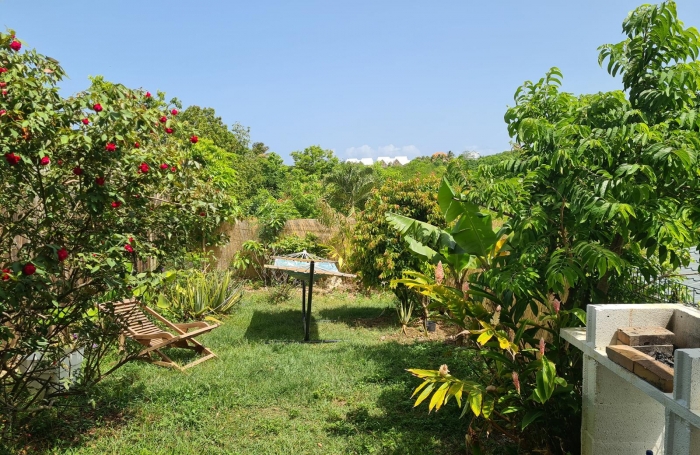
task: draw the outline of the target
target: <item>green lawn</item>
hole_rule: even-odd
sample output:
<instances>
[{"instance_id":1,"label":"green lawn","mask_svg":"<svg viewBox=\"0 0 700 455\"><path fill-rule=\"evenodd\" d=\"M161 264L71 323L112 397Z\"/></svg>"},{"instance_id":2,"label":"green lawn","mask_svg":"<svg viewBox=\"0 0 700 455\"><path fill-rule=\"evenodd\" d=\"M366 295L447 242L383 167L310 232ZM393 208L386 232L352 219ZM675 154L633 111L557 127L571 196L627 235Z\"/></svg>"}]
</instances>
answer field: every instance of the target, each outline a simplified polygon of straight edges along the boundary
<instances>
[{"instance_id":1,"label":"green lawn","mask_svg":"<svg viewBox=\"0 0 700 455\"><path fill-rule=\"evenodd\" d=\"M224 325L200 339L220 356L183 373L141 363L131 363L102 383L95 398L95 408L86 405L66 420L44 416L40 425L25 430L32 435L22 443L23 452L16 447L9 453L75 454L464 454L464 434L468 419L458 419L459 411L454 404L428 416L426 405L413 409L410 393L420 382L405 371L406 367L435 368L446 362L458 375L465 370L463 354L439 342L412 342L401 337L388 293L369 298L340 293L314 297L312 338L342 340L337 343L314 344L286 343L278 340L301 340L302 334L299 295L284 305L271 305L259 294L248 293L233 315L224 319Z\"/></svg>"}]
</instances>

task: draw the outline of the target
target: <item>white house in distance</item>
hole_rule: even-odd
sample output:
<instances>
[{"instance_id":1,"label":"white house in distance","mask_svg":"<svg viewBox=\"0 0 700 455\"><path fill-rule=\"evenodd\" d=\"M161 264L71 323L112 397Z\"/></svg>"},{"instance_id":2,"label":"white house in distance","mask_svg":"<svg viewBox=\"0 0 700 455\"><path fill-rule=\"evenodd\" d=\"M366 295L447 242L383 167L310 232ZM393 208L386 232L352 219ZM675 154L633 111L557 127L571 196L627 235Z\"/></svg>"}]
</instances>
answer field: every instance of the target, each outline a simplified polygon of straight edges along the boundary
<instances>
[{"instance_id":1,"label":"white house in distance","mask_svg":"<svg viewBox=\"0 0 700 455\"><path fill-rule=\"evenodd\" d=\"M410 161L407 156L398 156L394 157L377 157L377 163L380 163L385 166L402 166L408 164ZM370 166L374 164L373 158L365 158L359 159L353 158L349 158L344 162L353 163L360 163L365 165Z\"/></svg>"}]
</instances>

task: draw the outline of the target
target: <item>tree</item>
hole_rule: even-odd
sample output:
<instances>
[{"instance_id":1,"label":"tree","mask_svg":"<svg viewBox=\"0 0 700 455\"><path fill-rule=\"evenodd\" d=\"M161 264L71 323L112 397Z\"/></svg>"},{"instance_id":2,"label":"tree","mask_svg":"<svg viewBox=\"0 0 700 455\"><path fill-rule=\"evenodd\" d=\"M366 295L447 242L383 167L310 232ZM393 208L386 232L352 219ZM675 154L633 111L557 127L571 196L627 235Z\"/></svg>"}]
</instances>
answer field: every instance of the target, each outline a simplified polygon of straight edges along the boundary
<instances>
[{"instance_id":1,"label":"tree","mask_svg":"<svg viewBox=\"0 0 700 455\"><path fill-rule=\"evenodd\" d=\"M94 77L91 88L67 99L60 95L58 85L65 73L56 61L33 50L20 51L13 31L0 35L0 80L5 86L0 102L0 290L0 389L0 411L5 431L13 426L17 413L39 409L61 395L73 393L101 378L106 372L102 361L118 341L118 330L110 324L109 310L98 316L96 302L126 298L163 278L158 273L137 270L138 261L154 257L161 263L183 257L188 248L216 240L215 229L228 215L226 198L210 184L210 177L192 157L193 137L160 92L157 97ZM83 349L85 358L78 384L67 388L53 388L43 375L63 359L69 349Z\"/></svg>"},{"instance_id":2,"label":"tree","mask_svg":"<svg viewBox=\"0 0 700 455\"><path fill-rule=\"evenodd\" d=\"M439 226L444 226L444 219L441 215L437 202L437 191L439 180L435 178L404 181L387 180L382 187L374 190L368 199L364 211L358 214L353 237L353 253L349 261L351 269L355 270L365 286L375 287L389 284L392 279L400 278L403 270L421 269L421 260L413 255L403 241L400 233L394 230L385 217L386 212L393 212ZM393 290L401 302L406 303L414 295L407 288L400 286Z\"/></svg>"},{"instance_id":3,"label":"tree","mask_svg":"<svg viewBox=\"0 0 700 455\"><path fill-rule=\"evenodd\" d=\"M334 154L332 150L325 150L316 144L301 151L295 151L290 153L294 161L294 168L300 171L300 176L321 178L328 174L339 164L339 160Z\"/></svg>"},{"instance_id":4,"label":"tree","mask_svg":"<svg viewBox=\"0 0 700 455\"><path fill-rule=\"evenodd\" d=\"M580 364L559 337L559 328L583 318L583 310L589 302L623 301L629 297L628 275L638 268L649 281L687 261L683 255L688 247L699 243L700 214L696 206L700 189L697 155L700 148L697 92L700 85L700 34L693 28L685 29L677 17L674 1L654 6L644 5L633 11L623 23L624 42L600 47L600 60L612 75L622 74L624 91L577 96L559 91L562 75L555 67L537 82L526 82L515 94L516 105L507 110L505 120L516 145L512 159L463 172L464 192L450 194L449 185L441 191L441 204L448 221L460 216L457 226L465 219L483 220L493 212L504 221L498 235L481 228L460 239L455 231L452 238L475 258L482 254L468 249L464 241L493 247L508 254L478 261L481 267L469 275L470 287L461 297L458 290L449 290L414 272L400 281L448 306L452 314L463 316L470 342L491 373L486 375L494 389L454 378L443 371L413 371L433 387L421 395L424 399L434 392L430 407L438 407L462 391L470 393L469 405L476 416L483 415L486 395L497 406L508 406L525 390L533 390L528 406L523 399L506 413L488 413L486 425L504 433L522 446L522 438L538 438L552 450L576 450L579 425L577 403L565 398L567 393L580 390ZM403 229L425 247L436 246L429 227ZM533 358L537 331L549 331L551 339L539 341L541 357ZM556 376L566 379L557 400L548 400L556 391ZM510 357L496 351L512 349L509 343L521 343ZM529 425L527 435L520 430Z\"/></svg>"},{"instance_id":5,"label":"tree","mask_svg":"<svg viewBox=\"0 0 700 455\"><path fill-rule=\"evenodd\" d=\"M325 182L328 186L326 193L329 204L335 209L348 216L352 216L356 210L363 210L364 205L378 181L378 177L374 168L357 163L342 163L334 168L331 173L326 176Z\"/></svg>"},{"instance_id":6,"label":"tree","mask_svg":"<svg viewBox=\"0 0 700 455\"><path fill-rule=\"evenodd\" d=\"M222 118L218 116L213 108L204 108L194 105L186 108L183 112L179 113L179 121L189 124L199 137L211 140L213 144L227 152L232 152L240 154L244 154L249 146L246 140L249 140L247 135L248 131L239 125L232 132L223 122ZM240 132L245 132L245 134L240 134Z\"/></svg>"}]
</instances>

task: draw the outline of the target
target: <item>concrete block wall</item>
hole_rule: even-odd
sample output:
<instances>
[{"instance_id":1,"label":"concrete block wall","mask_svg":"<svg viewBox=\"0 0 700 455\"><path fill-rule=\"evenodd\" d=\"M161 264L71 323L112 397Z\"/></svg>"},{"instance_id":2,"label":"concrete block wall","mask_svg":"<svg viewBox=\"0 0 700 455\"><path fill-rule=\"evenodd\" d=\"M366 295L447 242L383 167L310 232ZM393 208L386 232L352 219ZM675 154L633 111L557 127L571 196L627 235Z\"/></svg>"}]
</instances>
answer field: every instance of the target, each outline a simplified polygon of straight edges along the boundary
<instances>
[{"instance_id":1,"label":"concrete block wall","mask_svg":"<svg viewBox=\"0 0 700 455\"><path fill-rule=\"evenodd\" d=\"M650 449L656 454L663 449L665 420L664 406L628 382L597 362L591 356L584 356L584 382L582 440L582 454L643 454Z\"/></svg>"},{"instance_id":2,"label":"concrete block wall","mask_svg":"<svg viewBox=\"0 0 700 455\"><path fill-rule=\"evenodd\" d=\"M651 449L655 455L700 455L700 311L682 305L668 304L608 304L589 306L585 337L576 335L576 329L564 329L562 336L584 352L583 391L582 455L640 455ZM662 326L676 333L674 394L665 393L606 358L605 347L615 343L618 327Z\"/></svg>"}]
</instances>

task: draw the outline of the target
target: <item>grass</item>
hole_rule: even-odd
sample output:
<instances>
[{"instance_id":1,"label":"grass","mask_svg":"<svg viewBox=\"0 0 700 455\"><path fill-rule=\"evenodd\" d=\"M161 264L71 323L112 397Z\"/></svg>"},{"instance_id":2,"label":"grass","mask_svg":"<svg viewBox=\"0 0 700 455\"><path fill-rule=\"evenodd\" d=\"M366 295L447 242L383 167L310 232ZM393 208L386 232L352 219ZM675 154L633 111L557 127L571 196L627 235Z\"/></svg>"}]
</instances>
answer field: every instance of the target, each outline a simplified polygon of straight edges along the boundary
<instances>
[{"instance_id":1,"label":"grass","mask_svg":"<svg viewBox=\"0 0 700 455\"><path fill-rule=\"evenodd\" d=\"M406 368L436 368L447 362L456 373L467 368L462 353L442 343L414 341L403 337L388 293L365 297L340 293L314 296L312 339L343 340L337 343L305 344L280 341L303 339L299 295L295 294L291 301L276 305L268 304L260 293L248 293L234 314L224 320L226 324L200 339L220 357L182 373L142 363L129 364L102 383L93 397L94 407L84 402L60 419L52 412L45 413L8 452L34 454L191 454L453 454L465 452L464 437L468 421L460 418L455 403L430 416L425 405L414 409L410 394L420 381L408 374Z\"/></svg>"}]
</instances>

